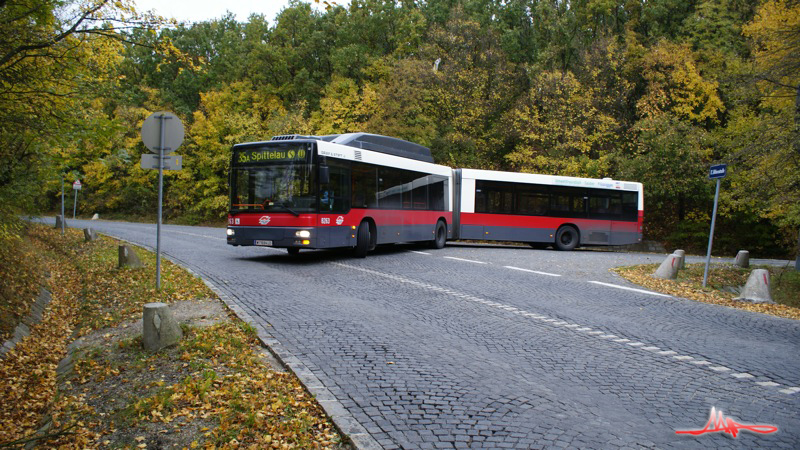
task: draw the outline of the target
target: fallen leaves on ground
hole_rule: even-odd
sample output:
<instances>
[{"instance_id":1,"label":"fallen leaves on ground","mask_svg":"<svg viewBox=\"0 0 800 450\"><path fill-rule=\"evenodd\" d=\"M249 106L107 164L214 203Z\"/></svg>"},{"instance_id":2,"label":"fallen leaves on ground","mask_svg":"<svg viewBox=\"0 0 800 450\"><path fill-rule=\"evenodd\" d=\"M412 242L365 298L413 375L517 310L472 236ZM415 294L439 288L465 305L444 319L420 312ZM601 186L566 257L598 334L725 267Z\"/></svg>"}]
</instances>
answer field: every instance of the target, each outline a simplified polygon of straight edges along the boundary
<instances>
[{"instance_id":1,"label":"fallen leaves on ground","mask_svg":"<svg viewBox=\"0 0 800 450\"><path fill-rule=\"evenodd\" d=\"M702 302L715 304L797 320L800 319L800 308L795 307L784 304L755 304L743 301L734 300L735 294L721 290L725 286L744 286L751 269L741 269L728 265L715 264L710 270L706 288L702 287L704 264L688 264L686 269L679 272L678 280L667 280L651 277L658 267L657 263L617 268L612 270L627 280L657 292ZM774 273L782 269L773 267L763 267L773 272L772 279L776 278ZM797 296L796 292L792 295Z\"/></svg>"},{"instance_id":2,"label":"fallen leaves on ground","mask_svg":"<svg viewBox=\"0 0 800 450\"><path fill-rule=\"evenodd\" d=\"M343 440L318 405L293 375L269 369L259 358L256 350L260 345L252 328L234 317L208 327L184 327L185 336L179 345L152 354L142 351L141 337L123 338L107 327L127 326L141 316L143 304L159 300L166 303L189 299L203 300L215 296L201 281L168 261L162 261L162 291L155 291L155 255L136 248L145 269L117 269L117 241L107 238L85 243L79 230L68 230L66 237L50 227L34 226L28 232L30 244L50 274L48 282L53 295L42 322L0 362L0 445L36 438L46 446L77 448L121 447L136 448L317 448L344 447ZM99 337L100 346L81 349L74 355L73 368L66 377L56 377L56 367L67 352L67 346L75 337L93 333Z\"/></svg>"}]
</instances>

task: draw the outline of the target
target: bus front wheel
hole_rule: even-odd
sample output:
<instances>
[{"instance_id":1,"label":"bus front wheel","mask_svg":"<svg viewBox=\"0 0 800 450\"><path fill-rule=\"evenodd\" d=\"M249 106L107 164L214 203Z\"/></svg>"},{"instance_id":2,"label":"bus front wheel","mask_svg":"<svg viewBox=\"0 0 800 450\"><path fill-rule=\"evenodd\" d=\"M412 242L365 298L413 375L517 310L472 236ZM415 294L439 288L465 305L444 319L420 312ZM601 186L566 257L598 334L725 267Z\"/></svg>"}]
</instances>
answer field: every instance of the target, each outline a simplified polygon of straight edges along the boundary
<instances>
[{"instance_id":1,"label":"bus front wheel","mask_svg":"<svg viewBox=\"0 0 800 450\"><path fill-rule=\"evenodd\" d=\"M579 243L579 233L573 226L564 226L559 228L556 234L555 243L556 249L563 251L570 251L575 249Z\"/></svg>"},{"instance_id":2,"label":"bus front wheel","mask_svg":"<svg viewBox=\"0 0 800 450\"><path fill-rule=\"evenodd\" d=\"M370 240L371 242L370 229L369 224L365 221L359 225L357 232L357 237L356 244L354 252L356 257L361 258L365 258L370 248Z\"/></svg>"},{"instance_id":3,"label":"bus front wheel","mask_svg":"<svg viewBox=\"0 0 800 450\"><path fill-rule=\"evenodd\" d=\"M445 247L446 241L446 234L447 236L446 226L442 220L437 222L434 232L434 240L432 240L430 244L431 248L436 249L441 249Z\"/></svg>"},{"instance_id":4,"label":"bus front wheel","mask_svg":"<svg viewBox=\"0 0 800 450\"><path fill-rule=\"evenodd\" d=\"M294 256L299 254L300 250L300 248L296 247L288 247L287 250L288 254Z\"/></svg>"}]
</instances>

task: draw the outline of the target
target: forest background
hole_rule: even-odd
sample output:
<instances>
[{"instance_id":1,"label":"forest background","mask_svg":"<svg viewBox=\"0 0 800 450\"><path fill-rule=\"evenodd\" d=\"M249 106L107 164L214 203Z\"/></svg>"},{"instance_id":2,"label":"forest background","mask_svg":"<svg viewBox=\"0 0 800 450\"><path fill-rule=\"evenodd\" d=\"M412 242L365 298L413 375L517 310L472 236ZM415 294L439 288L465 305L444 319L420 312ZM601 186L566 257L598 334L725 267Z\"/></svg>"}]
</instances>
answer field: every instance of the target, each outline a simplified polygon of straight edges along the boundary
<instances>
[{"instance_id":1,"label":"forest background","mask_svg":"<svg viewBox=\"0 0 800 450\"><path fill-rule=\"evenodd\" d=\"M154 217L157 205L156 171L140 169L140 155L146 152L139 135L143 120L154 111L169 110L178 114L186 126L182 171L165 173L165 217L177 223L221 223L227 212L229 151L234 143L267 139L276 134L324 134L363 131L400 137L430 147L437 163L451 166L631 180L645 184L645 237L702 253L707 242L714 185L707 177L710 164L727 162L730 175L723 180L714 249L730 253L745 247L758 256L794 256L800 224L800 2L793 0L353 0L346 7L330 2L323 10L295 0L275 18L254 15L240 23L231 15L206 22L181 25L141 11L125 0L0 0L0 239L15 234L17 214L57 210L62 174L66 183L81 179L80 210L92 213Z\"/></svg>"}]
</instances>

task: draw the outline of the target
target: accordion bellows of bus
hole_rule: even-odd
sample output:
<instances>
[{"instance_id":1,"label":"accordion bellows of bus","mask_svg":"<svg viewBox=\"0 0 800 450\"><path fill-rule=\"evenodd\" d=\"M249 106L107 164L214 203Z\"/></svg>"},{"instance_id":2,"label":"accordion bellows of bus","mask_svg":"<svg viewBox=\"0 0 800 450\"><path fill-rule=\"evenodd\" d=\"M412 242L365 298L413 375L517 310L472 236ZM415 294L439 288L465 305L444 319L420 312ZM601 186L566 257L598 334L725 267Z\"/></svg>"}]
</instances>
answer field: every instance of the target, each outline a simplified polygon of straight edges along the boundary
<instances>
[{"instance_id":1,"label":"accordion bellows of bus","mask_svg":"<svg viewBox=\"0 0 800 450\"><path fill-rule=\"evenodd\" d=\"M338 135L316 136L291 135L274 137L269 141L238 144L233 147L230 174L230 208L226 241L231 245L284 247L293 254L303 249L351 247L360 258L377 245L402 242L428 242L432 248L443 248L447 239L470 239L526 242L537 248L552 245L557 249L570 250L580 245L617 245L641 242L643 214L643 192L641 183L455 168L434 164L429 148L396 138L364 133L350 133Z\"/></svg>"}]
</instances>

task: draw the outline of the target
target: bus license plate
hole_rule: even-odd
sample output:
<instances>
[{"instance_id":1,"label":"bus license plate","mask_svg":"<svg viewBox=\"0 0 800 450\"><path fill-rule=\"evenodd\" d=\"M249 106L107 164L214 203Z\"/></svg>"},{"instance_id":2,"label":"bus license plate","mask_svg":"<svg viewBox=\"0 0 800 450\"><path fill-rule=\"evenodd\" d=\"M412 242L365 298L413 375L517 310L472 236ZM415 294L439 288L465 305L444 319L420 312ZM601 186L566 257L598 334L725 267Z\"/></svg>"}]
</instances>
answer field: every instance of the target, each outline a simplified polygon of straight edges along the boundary
<instances>
[{"instance_id":1,"label":"bus license plate","mask_svg":"<svg viewBox=\"0 0 800 450\"><path fill-rule=\"evenodd\" d=\"M255 240L254 243L255 246L271 246L273 245L273 241L271 240Z\"/></svg>"}]
</instances>

